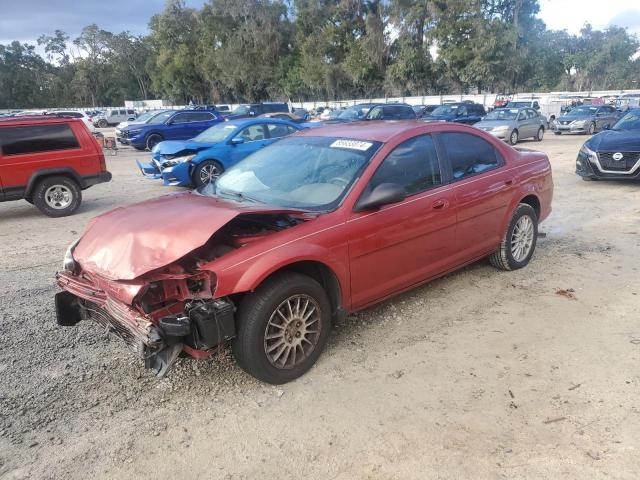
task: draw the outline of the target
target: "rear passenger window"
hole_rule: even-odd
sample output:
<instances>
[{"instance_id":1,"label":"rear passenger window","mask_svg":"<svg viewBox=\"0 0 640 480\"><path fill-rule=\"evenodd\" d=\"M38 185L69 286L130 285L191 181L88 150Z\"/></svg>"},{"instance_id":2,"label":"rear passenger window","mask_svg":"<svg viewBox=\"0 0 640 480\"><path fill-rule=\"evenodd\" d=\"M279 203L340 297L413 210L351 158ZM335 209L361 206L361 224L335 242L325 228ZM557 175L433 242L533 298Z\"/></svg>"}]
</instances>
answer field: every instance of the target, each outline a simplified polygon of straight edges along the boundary
<instances>
[{"instance_id":1,"label":"rear passenger window","mask_svg":"<svg viewBox=\"0 0 640 480\"><path fill-rule=\"evenodd\" d=\"M268 124L267 126L271 138L275 138L285 136L295 132L294 128L287 125L275 124Z\"/></svg>"},{"instance_id":2,"label":"rear passenger window","mask_svg":"<svg viewBox=\"0 0 640 480\"><path fill-rule=\"evenodd\" d=\"M500 155L489 142L479 137L468 133L448 132L438 134L446 151L452 168L453 178L457 180L495 168L499 166L503 163Z\"/></svg>"},{"instance_id":3,"label":"rear passenger window","mask_svg":"<svg viewBox=\"0 0 640 480\"><path fill-rule=\"evenodd\" d=\"M371 178L369 185L371 190L383 183L392 183L403 186L408 196L428 189L441 183L441 174L436 150L431 135L422 135L408 140L399 145L387 156Z\"/></svg>"},{"instance_id":4,"label":"rear passenger window","mask_svg":"<svg viewBox=\"0 0 640 480\"><path fill-rule=\"evenodd\" d=\"M537 112L537 111L529 109L530 110L526 110L528 119L534 119L538 117L539 116Z\"/></svg>"},{"instance_id":5,"label":"rear passenger window","mask_svg":"<svg viewBox=\"0 0 640 480\"><path fill-rule=\"evenodd\" d=\"M208 112L197 112L190 115L192 116L191 121L210 121L214 119L214 115L212 113Z\"/></svg>"},{"instance_id":6,"label":"rear passenger window","mask_svg":"<svg viewBox=\"0 0 640 480\"><path fill-rule=\"evenodd\" d=\"M5 156L16 155L79 148L79 144L69 125L63 124L56 125L47 125L20 127L14 127L0 128L0 148Z\"/></svg>"}]
</instances>

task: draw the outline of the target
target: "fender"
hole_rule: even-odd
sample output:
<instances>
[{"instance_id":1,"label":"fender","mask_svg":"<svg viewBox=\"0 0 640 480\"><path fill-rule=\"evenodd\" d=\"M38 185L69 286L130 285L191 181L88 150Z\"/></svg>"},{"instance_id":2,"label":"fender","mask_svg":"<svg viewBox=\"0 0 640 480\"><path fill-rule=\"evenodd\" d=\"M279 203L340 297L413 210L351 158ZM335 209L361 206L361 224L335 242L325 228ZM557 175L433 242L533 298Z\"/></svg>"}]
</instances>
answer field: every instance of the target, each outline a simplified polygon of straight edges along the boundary
<instances>
[{"instance_id":1,"label":"fender","mask_svg":"<svg viewBox=\"0 0 640 480\"><path fill-rule=\"evenodd\" d=\"M212 269L217 274L217 285L214 297L220 297L236 293L253 291L269 276L277 271L297 263L307 261L318 263L323 265L333 273L338 283L341 295L341 304L343 308L350 309L350 300L348 258L347 244L330 250L316 245L305 244L302 248L279 248L275 250L232 266L220 271L216 271L214 264ZM294 253L294 249L299 251Z\"/></svg>"},{"instance_id":2,"label":"fender","mask_svg":"<svg viewBox=\"0 0 640 480\"><path fill-rule=\"evenodd\" d=\"M58 168L48 168L39 170L33 173L29 179L25 192L25 197L30 197L33 190L36 184L40 178L53 175L62 175L69 176L78 183L82 189L86 189L86 184L78 173L73 169L69 167L60 167Z\"/></svg>"}]
</instances>

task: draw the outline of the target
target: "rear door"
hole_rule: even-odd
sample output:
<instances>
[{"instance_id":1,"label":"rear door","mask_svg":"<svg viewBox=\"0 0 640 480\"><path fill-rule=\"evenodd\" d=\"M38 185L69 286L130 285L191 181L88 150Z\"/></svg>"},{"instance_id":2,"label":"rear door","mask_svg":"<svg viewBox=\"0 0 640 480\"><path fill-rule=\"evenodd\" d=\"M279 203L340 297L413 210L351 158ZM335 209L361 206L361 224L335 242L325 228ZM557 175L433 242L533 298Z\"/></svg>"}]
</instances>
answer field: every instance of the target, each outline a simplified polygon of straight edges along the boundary
<instances>
[{"instance_id":1,"label":"rear door","mask_svg":"<svg viewBox=\"0 0 640 480\"><path fill-rule=\"evenodd\" d=\"M357 309L436 275L447 269L452 251L455 231L455 201L451 188L444 184L437 150L432 136L427 134L411 138L401 143L387 155L369 181L363 195L383 183L392 183L403 186L408 197L400 203L384 206L377 210L352 213L348 222L352 301L352 306Z\"/></svg>"},{"instance_id":2,"label":"rear door","mask_svg":"<svg viewBox=\"0 0 640 480\"><path fill-rule=\"evenodd\" d=\"M504 159L491 143L478 135L465 132L443 132L438 134L437 139L446 157L447 174L455 193L457 220L455 240L455 251L453 263L463 263L477 258L496 248L502 236L501 228L512 194L513 184L517 182L505 166Z\"/></svg>"}]
</instances>

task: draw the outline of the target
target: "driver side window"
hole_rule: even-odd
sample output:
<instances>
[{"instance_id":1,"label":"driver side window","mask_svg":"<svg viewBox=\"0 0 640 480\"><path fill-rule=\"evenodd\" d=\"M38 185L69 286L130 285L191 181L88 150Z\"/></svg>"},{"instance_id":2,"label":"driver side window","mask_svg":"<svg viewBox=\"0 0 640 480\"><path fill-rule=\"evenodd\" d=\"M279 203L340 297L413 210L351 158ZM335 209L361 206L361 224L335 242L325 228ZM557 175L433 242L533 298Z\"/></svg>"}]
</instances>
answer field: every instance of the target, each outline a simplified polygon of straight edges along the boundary
<instances>
[{"instance_id":1,"label":"driver side window","mask_svg":"<svg viewBox=\"0 0 640 480\"><path fill-rule=\"evenodd\" d=\"M441 172L436 149L431 135L422 135L410 139L397 146L383 161L370 180L368 188L372 190L379 185L385 183L394 183L404 188L407 195L415 194L441 184Z\"/></svg>"}]
</instances>

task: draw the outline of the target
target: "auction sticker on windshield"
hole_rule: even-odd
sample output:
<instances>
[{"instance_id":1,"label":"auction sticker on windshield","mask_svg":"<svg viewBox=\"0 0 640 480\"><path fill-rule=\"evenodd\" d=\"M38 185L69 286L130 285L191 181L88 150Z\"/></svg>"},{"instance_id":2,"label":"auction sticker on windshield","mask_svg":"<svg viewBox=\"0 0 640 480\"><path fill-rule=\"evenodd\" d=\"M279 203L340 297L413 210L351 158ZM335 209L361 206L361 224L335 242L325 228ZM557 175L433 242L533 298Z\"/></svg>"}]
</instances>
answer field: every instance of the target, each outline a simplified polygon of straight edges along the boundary
<instances>
[{"instance_id":1,"label":"auction sticker on windshield","mask_svg":"<svg viewBox=\"0 0 640 480\"><path fill-rule=\"evenodd\" d=\"M339 139L333 142L330 146L332 148L344 148L357 150L364 151L368 150L373 144L369 142L352 140Z\"/></svg>"}]
</instances>

